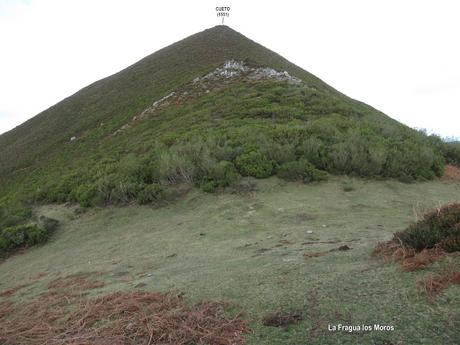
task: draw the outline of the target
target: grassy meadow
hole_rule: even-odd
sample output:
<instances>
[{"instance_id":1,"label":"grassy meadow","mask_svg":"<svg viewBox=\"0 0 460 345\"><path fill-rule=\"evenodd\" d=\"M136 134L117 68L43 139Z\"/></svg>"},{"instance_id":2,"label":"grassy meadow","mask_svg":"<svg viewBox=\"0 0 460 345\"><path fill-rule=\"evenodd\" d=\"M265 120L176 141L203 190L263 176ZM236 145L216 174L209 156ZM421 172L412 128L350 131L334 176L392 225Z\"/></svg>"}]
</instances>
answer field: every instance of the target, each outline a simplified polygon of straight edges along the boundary
<instances>
[{"instance_id":1,"label":"grassy meadow","mask_svg":"<svg viewBox=\"0 0 460 345\"><path fill-rule=\"evenodd\" d=\"M457 344L460 337L460 291L458 286L451 286L432 302L418 290L416 281L429 272L438 272L450 259L455 266L460 264L458 257L448 257L421 271L403 272L394 264L371 258L371 252L377 242L390 239L395 231L404 229L425 208L460 200L460 183L435 181L407 184L391 180L381 181L335 177L326 182L306 184L287 182L273 177L256 181L256 190L245 194L220 193L209 194L193 189L178 201L162 207L138 206L91 208L82 213L76 206L52 205L39 207L35 212L59 220L61 225L48 243L10 257L0 264L0 291L26 283L31 283L8 297L0 297L0 301L27 301L44 292L51 281L80 273L93 273L106 284L102 288L91 290L88 297L119 290L182 291L190 303L205 299L229 300L235 312L242 311L252 330L247 336L247 344ZM269 327L262 324L262 317L275 310L294 311L301 314L303 319L297 324L286 327ZM328 331L328 325L351 325L372 324L393 325L395 330L354 333ZM304 253L328 251L343 245L351 247L346 251L332 251L321 257L303 257Z\"/></svg>"}]
</instances>

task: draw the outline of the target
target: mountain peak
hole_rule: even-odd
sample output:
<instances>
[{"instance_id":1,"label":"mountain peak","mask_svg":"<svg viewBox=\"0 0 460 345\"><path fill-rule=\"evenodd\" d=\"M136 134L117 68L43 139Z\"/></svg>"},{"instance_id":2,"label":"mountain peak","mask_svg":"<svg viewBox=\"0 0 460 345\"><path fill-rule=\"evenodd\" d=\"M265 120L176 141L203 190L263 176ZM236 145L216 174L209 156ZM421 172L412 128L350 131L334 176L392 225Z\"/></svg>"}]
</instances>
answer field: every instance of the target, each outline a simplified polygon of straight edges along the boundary
<instances>
[{"instance_id":1,"label":"mountain peak","mask_svg":"<svg viewBox=\"0 0 460 345\"><path fill-rule=\"evenodd\" d=\"M205 75L222 66L228 61L242 62L252 67L268 68L280 72L286 72L294 78L298 78L313 88L337 94L336 91L314 76L290 62L274 52L253 41L226 25L217 25L172 44L146 57L121 71L88 86L39 114L11 131L0 135L0 148L4 159L0 156L0 173L32 166L43 158L52 156L55 152L59 152L62 145L69 142L69 138L78 137L86 133L92 133L99 138L115 131L151 105L155 101L176 90L194 79ZM21 152L19 158L16 152Z\"/></svg>"},{"instance_id":2,"label":"mountain peak","mask_svg":"<svg viewBox=\"0 0 460 345\"><path fill-rule=\"evenodd\" d=\"M393 152L404 136L414 149L428 145L400 124L365 104L353 100L333 89L311 74L227 26L219 25L188 37L156 52L121 71L86 87L0 137L0 189L1 193L14 188L13 180L26 181L31 191L49 184L50 199L66 200L80 193L82 186L81 175L92 183L99 178L99 171L107 171L105 164L112 165L126 155L140 156L162 150L160 143L168 147L195 139L220 141L228 147L236 146L230 155L214 152L216 162L232 162L243 176L265 177L276 172L277 167L287 162L300 169L309 168L302 159L306 159L319 168L335 173L355 173L365 176L379 175L397 177L408 171L415 177L421 174L411 160L401 159L394 164L393 157L405 157L406 147L398 148L399 156ZM434 163L440 161L435 155L432 161L426 161L423 172L425 179L440 172ZM54 180L60 182L63 172L68 172L69 180L62 180L62 185L53 186ZM355 161L348 156L357 152L361 154ZM261 162L261 167L251 168L254 161ZM297 156L307 147L306 156Z\"/></svg>"},{"instance_id":3,"label":"mountain peak","mask_svg":"<svg viewBox=\"0 0 460 345\"><path fill-rule=\"evenodd\" d=\"M113 121L115 117L120 117L121 124L149 105L152 99L158 99L171 92L184 83L210 72L230 60L243 61L254 66L267 67L280 71L287 71L291 76L296 77L319 89L332 89L316 77L295 65L274 52L253 41L226 25L218 25L197 33L170 45L144 58L136 63L113 75L98 81L86 87L7 133L0 135L0 147L7 151L11 145L21 145L30 157L22 156L27 160L50 153L48 148L42 152L38 152L40 145L36 145L37 142L46 141L52 136L52 147L66 141L70 134L80 132L104 122ZM12 161L11 164L16 167L22 163Z\"/></svg>"}]
</instances>

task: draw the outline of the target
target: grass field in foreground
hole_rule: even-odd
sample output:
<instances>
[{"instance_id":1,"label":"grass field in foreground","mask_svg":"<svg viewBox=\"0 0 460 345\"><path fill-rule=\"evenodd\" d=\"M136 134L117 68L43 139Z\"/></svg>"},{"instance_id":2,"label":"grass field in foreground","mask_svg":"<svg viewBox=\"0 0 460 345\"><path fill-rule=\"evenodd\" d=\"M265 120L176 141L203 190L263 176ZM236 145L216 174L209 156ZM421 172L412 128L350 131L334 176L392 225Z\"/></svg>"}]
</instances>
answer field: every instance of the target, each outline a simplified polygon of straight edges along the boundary
<instances>
[{"instance_id":1,"label":"grass field in foreground","mask_svg":"<svg viewBox=\"0 0 460 345\"><path fill-rule=\"evenodd\" d=\"M184 292L190 302L206 299L227 299L244 311L253 331L248 336L248 344L458 344L460 337L460 287L451 286L431 304L419 292L415 282L429 272L436 271L446 264L447 258L422 271L408 273L400 271L396 265L370 258L372 249L378 241L388 240L395 231L402 229L415 219L415 214L423 208L460 200L460 184L436 181L406 185L395 181L371 181L336 177L329 182L310 185L287 183L274 178L257 181L257 192L244 196L233 194L208 194L192 191L177 203L157 209L137 206L117 208L92 209L83 214L76 214L73 207L59 206L45 206L36 211L61 220L61 226L50 242L45 245L11 257L0 264L0 291L28 282L33 277L41 277L9 298L14 301L27 300L44 291L51 280L77 273L100 272L106 286L92 291L91 296L117 290L133 290L138 283L146 283L144 290L158 291L176 289ZM302 311L304 320L285 329L263 326L261 321L264 315L277 309ZM391 332L345 333L330 333L327 324L357 325L375 323L393 325L395 330ZM303 253L326 251L346 244L353 249L346 251L335 251L317 258L304 258ZM459 257L452 259L456 265L460 265Z\"/></svg>"}]
</instances>

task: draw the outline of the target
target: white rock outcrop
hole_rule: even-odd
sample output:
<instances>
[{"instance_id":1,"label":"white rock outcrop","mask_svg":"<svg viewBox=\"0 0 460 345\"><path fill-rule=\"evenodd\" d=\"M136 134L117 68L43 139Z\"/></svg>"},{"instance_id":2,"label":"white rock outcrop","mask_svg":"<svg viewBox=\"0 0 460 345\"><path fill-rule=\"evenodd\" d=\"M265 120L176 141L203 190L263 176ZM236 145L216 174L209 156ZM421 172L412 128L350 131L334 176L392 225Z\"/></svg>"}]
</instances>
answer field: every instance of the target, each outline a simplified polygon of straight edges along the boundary
<instances>
[{"instance_id":1,"label":"white rock outcrop","mask_svg":"<svg viewBox=\"0 0 460 345\"><path fill-rule=\"evenodd\" d=\"M113 133L115 135L129 128L133 123L153 114L159 109L174 102L179 104L185 102L191 97L195 97L210 93L212 91L220 88L233 80L238 80L252 82L256 82L266 80L272 80L294 84L302 84L306 87L309 87L300 79L291 75L286 71L278 71L272 68L266 67L261 67L255 68L247 66L243 61L227 60L222 66L217 68L211 72L201 77L197 77L181 88L153 102L153 104L134 117L127 123Z\"/></svg>"},{"instance_id":2,"label":"white rock outcrop","mask_svg":"<svg viewBox=\"0 0 460 345\"><path fill-rule=\"evenodd\" d=\"M284 81L295 84L300 84L302 81L298 78L292 76L286 71L278 71L274 69L266 67L262 68L250 68L241 61L229 60L225 62L223 66L218 68L202 77L197 77L191 83L196 84L202 82L213 81L221 79L230 79L240 77L244 77L251 80L274 79L280 81Z\"/></svg>"}]
</instances>

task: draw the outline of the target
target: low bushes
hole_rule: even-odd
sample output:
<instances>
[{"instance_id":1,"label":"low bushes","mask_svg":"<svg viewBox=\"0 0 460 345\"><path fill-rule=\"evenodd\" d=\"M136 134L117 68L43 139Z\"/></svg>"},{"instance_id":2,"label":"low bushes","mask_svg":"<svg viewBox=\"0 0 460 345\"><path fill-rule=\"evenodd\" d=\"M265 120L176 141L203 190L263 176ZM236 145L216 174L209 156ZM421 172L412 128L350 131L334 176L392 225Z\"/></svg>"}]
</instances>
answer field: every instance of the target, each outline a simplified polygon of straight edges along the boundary
<instances>
[{"instance_id":1,"label":"low bushes","mask_svg":"<svg viewBox=\"0 0 460 345\"><path fill-rule=\"evenodd\" d=\"M403 270L408 271L416 270L424 267L434 262L447 253L460 252L460 203L456 204L447 204L435 210L430 211L425 214L422 219L412 224L404 230L396 233L391 241L383 243L378 243L371 256L381 257L399 262Z\"/></svg>"},{"instance_id":2,"label":"low bushes","mask_svg":"<svg viewBox=\"0 0 460 345\"><path fill-rule=\"evenodd\" d=\"M321 181L327 179L327 173L323 171L316 169L315 166L304 159L297 161L293 161L282 164L279 168L277 174L279 177L289 181L302 181L306 183L317 181Z\"/></svg>"},{"instance_id":3,"label":"low bushes","mask_svg":"<svg viewBox=\"0 0 460 345\"><path fill-rule=\"evenodd\" d=\"M40 216L39 218L39 222L40 226L50 234L51 233L55 230L56 230L60 222L55 219L44 216Z\"/></svg>"},{"instance_id":4,"label":"low bushes","mask_svg":"<svg viewBox=\"0 0 460 345\"><path fill-rule=\"evenodd\" d=\"M458 142L452 142L446 143L443 147L443 153L447 163L460 167L460 142L456 141Z\"/></svg>"},{"instance_id":5,"label":"low bushes","mask_svg":"<svg viewBox=\"0 0 460 345\"><path fill-rule=\"evenodd\" d=\"M235 161L237 167L240 173L244 176L250 176L258 178L265 178L271 176L274 169L273 162L264 155L259 151L254 150L243 154L237 157Z\"/></svg>"},{"instance_id":6,"label":"low bushes","mask_svg":"<svg viewBox=\"0 0 460 345\"><path fill-rule=\"evenodd\" d=\"M408 182L431 179L444 173L444 143L438 138L428 136L397 124L374 123L364 117L358 122L353 118L334 113L328 116L311 117L309 121L284 118L278 121L255 119L250 117L226 119L224 124L207 128L195 128L162 138L148 144L136 153L121 151L99 156L95 163L85 168L68 167L53 178L46 176L34 195L36 200L48 202L76 202L85 207L96 205L158 202L176 185L183 184L195 185L208 193L231 186L240 176L262 178L277 175L282 179L308 182L324 180L328 174L345 174L355 176L396 178Z\"/></svg>"},{"instance_id":7,"label":"low bushes","mask_svg":"<svg viewBox=\"0 0 460 345\"><path fill-rule=\"evenodd\" d=\"M432 264L449 253L460 251L460 203L445 205L437 209L426 213L421 220L417 221L401 232L396 233L391 241L383 243L378 243L373 252L372 256L385 258L399 263L402 270L407 272L422 269ZM430 300L451 284L460 284L460 273L450 259L440 275L433 276L432 272L416 283Z\"/></svg>"},{"instance_id":8,"label":"low bushes","mask_svg":"<svg viewBox=\"0 0 460 345\"><path fill-rule=\"evenodd\" d=\"M163 191L162 187L158 184L149 184L151 185L147 185L138 193L137 197L137 201L142 205L145 204L149 204L159 200L162 198Z\"/></svg>"},{"instance_id":9,"label":"low bushes","mask_svg":"<svg viewBox=\"0 0 460 345\"><path fill-rule=\"evenodd\" d=\"M353 181L351 180L347 180L342 183L342 190L345 192L350 192L356 190L356 187Z\"/></svg>"},{"instance_id":10,"label":"low bushes","mask_svg":"<svg viewBox=\"0 0 460 345\"><path fill-rule=\"evenodd\" d=\"M233 184L239 177L239 175L233 163L228 161L222 161L209 168L207 172L204 175L200 184L202 189L207 192L212 192L219 188L227 187Z\"/></svg>"},{"instance_id":11,"label":"low bushes","mask_svg":"<svg viewBox=\"0 0 460 345\"><path fill-rule=\"evenodd\" d=\"M8 203L0 204L0 230L4 228L13 226L26 221L32 216L32 210L30 206L22 202L16 202L12 203Z\"/></svg>"},{"instance_id":12,"label":"low bushes","mask_svg":"<svg viewBox=\"0 0 460 345\"><path fill-rule=\"evenodd\" d=\"M43 227L36 224L22 225L17 225L3 229L0 233L0 255L4 255L14 250L21 248L30 247L44 242L48 239L52 232L57 226L57 221L49 218L42 217Z\"/></svg>"},{"instance_id":13,"label":"low bushes","mask_svg":"<svg viewBox=\"0 0 460 345\"><path fill-rule=\"evenodd\" d=\"M428 248L439 246L447 252L460 251L460 203L446 205L438 209L426 213L421 220L411 225L403 231L396 233L394 237L394 241L400 241L401 243L418 251Z\"/></svg>"}]
</instances>

